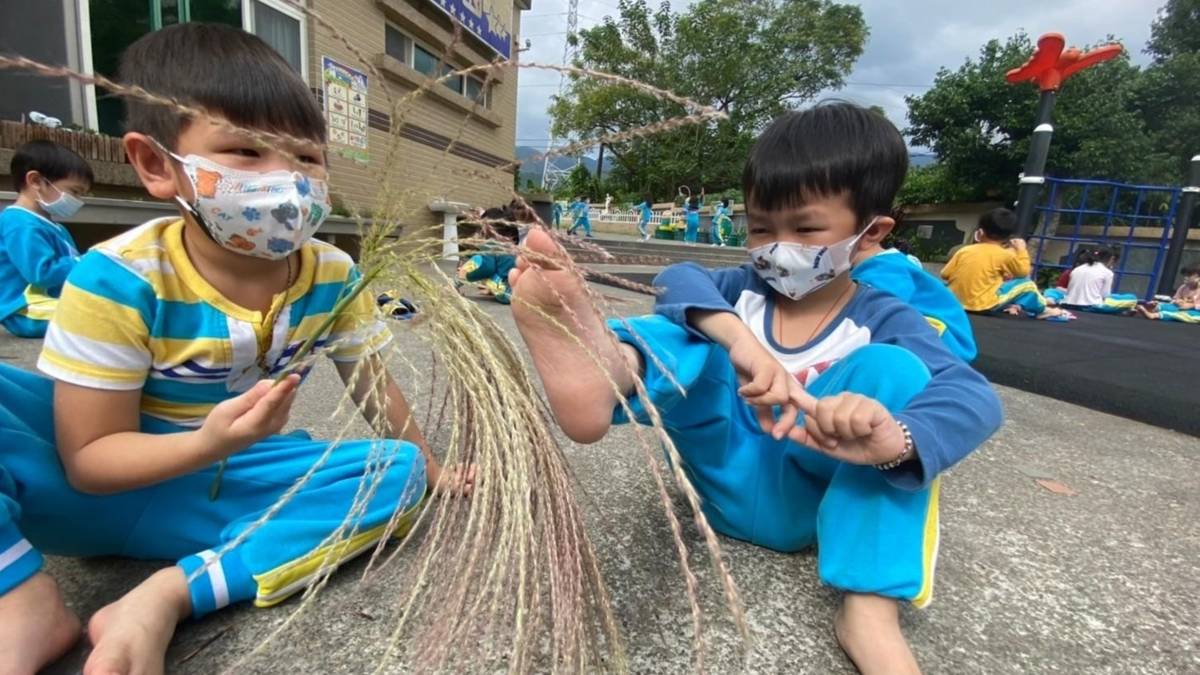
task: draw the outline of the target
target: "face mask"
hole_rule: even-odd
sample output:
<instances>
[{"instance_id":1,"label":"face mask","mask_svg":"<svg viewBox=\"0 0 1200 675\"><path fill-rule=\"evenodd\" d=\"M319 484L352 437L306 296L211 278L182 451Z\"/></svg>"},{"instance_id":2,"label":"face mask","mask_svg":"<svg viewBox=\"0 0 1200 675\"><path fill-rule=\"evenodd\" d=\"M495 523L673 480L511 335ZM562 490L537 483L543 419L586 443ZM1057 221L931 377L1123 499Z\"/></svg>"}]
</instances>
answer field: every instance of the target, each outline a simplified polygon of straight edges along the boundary
<instances>
[{"instance_id":1,"label":"face mask","mask_svg":"<svg viewBox=\"0 0 1200 675\"><path fill-rule=\"evenodd\" d=\"M749 253L752 265L759 277L779 293L793 300L797 300L823 287L851 268L851 259L858 241L874 223L874 218L863 231L852 237L828 246L816 246L785 242L777 242L750 249Z\"/></svg>"},{"instance_id":2,"label":"face mask","mask_svg":"<svg viewBox=\"0 0 1200 675\"><path fill-rule=\"evenodd\" d=\"M327 183L321 179L310 178L299 172L284 170L256 172L233 169L198 155L180 156L167 152L181 163L194 189L195 201L191 204L177 194L176 199L207 231L214 240L228 250L245 255L274 260L281 260L298 249L314 235L330 211Z\"/></svg>"},{"instance_id":3,"label":"face mask","mask_svg":"<svg viewBox=\"0 0 1200 675\"><path fill-rule=\"evenodd\" d=\"M50 184L59 194L58 198L49 202L37 199L39 206L50 216L52 220L58 221L71 218L84 206L84 202L77 197Z\"/></svg>"}]
</instances>

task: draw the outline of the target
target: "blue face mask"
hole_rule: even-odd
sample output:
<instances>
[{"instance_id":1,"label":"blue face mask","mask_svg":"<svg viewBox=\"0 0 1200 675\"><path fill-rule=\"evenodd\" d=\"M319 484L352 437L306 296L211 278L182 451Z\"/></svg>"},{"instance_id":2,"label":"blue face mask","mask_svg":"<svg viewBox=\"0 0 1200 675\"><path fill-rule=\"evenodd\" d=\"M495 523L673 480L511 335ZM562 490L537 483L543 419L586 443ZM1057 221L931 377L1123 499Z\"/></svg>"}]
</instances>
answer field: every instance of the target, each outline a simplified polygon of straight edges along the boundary
<instances>
[{"instance_id":1,"label":"blue face mask","mask_svg":"<svg viewBox=\"0 0 1200 675\"><path fill-rule=\"evenodd\" d=\"M58 221L70 218L76 214L84 205L83 201L77 197L56 187L50 184L59 194L58 198L52 201L47 202L39 198L37 202L42 209L49 215L52 220Z\"/></svg>"}]
</instances>

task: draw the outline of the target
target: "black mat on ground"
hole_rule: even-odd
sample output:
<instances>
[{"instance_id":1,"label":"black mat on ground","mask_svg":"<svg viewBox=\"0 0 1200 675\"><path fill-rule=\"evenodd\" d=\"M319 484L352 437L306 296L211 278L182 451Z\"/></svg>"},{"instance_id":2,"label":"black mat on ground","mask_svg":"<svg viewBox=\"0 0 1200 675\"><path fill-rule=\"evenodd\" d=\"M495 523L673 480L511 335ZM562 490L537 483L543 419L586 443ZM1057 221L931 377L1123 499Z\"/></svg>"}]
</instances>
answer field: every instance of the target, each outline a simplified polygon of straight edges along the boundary
<instances>
[{"instance_id":1,"label":"black mat on ground","mask_svg":"<svg viewBox=\"0 0 1200 675\"><path fill-rule=\"evenodd\" d=\"M974 365L993 382L1200 437L1200 326L1078 312L1078 320L1068 323L1051 323L1006 316L970 316L980 354Z\"/></svg>"}]
</instances>

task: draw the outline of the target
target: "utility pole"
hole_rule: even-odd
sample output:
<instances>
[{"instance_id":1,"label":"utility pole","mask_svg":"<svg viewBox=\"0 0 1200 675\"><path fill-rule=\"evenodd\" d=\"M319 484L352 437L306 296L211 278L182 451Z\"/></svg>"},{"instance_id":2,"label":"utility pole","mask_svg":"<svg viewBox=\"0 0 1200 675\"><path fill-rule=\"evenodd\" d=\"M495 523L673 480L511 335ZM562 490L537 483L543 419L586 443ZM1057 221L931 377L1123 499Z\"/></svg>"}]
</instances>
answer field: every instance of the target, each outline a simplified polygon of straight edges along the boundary
<instances>
[{"instance_id":1,"label":"utility pole","mask_svg":"<svg viewBox=\"0 0 1200 675\"><path fill-rule=\"evenodd\" d=\"M1109 44L1084 52L1076 48L1064 49L1066 43L1063 34L1047 33L1039 38L1034 53L1026 63L1006 73L1006 81L1012 84L1031 82L1036 84L1041 92L1035 128L1028 155L1020 180L1016 212L1019 236L1025 238L1032 232L1038 195L1045 180L1044 172L1053 133L1052 115L1057 93L1064 81L1074 74L1099 63L1114 58L1124 50L1120 44Z\"/></svg>"},{"instance_id":2,"label":"utility pole","mask_svg":"<svg viewBox=\"0 0 1200 675\"><path fill-rule=\"evenodd\" d=\"M1197 202L1200 198L1200 153L1191 159L1189 168L1187 184L1182 190L1182 194L1166 259L1159 279L1158 294L1169 295L1174 293L1174 285L1182 259L1184 248L1188 238L1189 230L1197 209Z\"/></svg>"},{"instance_id":3,"label":"utility pole","mask_svg":"<svg viewBox=\"0 0 1200 675\"><path fill-rule=\"evenodd\" d=\"M576 54L576 48L571 43L578 29L578 0L568 0L566 33L561 66L571 66ZM552 190L561 179L571 172L555 168L551 169L549 153L553 151L559 138L552 134L543 163L543 172L541 185L543 190ZM561 71L556 97L560 100L566 90L568 79L567 74Z\"/></svg>"}]
</instances>

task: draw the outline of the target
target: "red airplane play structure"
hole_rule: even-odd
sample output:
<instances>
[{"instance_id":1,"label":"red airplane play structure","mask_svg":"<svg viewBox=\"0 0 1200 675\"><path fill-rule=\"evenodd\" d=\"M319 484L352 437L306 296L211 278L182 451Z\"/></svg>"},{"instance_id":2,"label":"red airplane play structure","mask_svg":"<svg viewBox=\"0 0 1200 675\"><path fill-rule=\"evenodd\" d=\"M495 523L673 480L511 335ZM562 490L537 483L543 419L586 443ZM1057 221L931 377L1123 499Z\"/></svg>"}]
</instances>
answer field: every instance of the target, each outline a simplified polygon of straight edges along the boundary
<instances>
[{"instance_id":1,"label":"red airplane play structure","mask_svg":"<svg viewBox=\"0 0 1200 675\"><path fill-rule=\"evenodd\" d=\"M1109 44L1083 52L1077 48L1064 49L1066 43L1063 35L1059 33L1046 33L1039 38L1034 53L1025 64L1006 73L1006 81L1012 84L1028 81L1034 81L1041 91L1056 91L1067 78L1076 73L1098 63L1112 59L1122 52L1123 48L1120 44Z\"/></svg>"}]
</instances>

